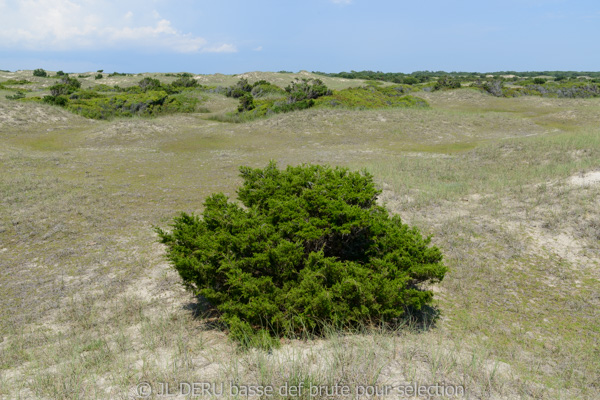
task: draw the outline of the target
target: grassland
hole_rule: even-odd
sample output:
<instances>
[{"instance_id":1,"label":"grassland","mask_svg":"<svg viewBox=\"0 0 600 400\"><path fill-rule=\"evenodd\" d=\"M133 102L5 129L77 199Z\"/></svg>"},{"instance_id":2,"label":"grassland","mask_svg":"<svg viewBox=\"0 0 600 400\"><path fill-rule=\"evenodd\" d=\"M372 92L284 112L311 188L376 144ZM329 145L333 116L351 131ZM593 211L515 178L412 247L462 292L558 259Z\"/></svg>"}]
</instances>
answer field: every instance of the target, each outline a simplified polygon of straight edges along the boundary
<instances>
[{"instance_id":1,"label":"grassland","mask_svg":"<svg viewBox=\"0 0 600 400\"><path fill-rule=\"evenodd\" d=\"M239 124L216 122L209 117L236 109L238 101L210 92L202 106L211 112L98 121L86 119L51 105L5 100L8 90L0 93L0 398L47 399L132 398L137 382L230 382L279 385L288 382L359 385L413 382L463 385L471 399L600 399L600 180L600 99L494 98L471 88L416 94L431 105L423 109L310 109ZM373 173L383 191L381 199L389 209L426 232L443 251L450 271L444 281L434 288L441 317L434 325L412 325L395 332L369 327L351 334L332 332L324 339L285 340L278 350L240 352L203 311L203 305L181 287L179 278L164 259L164 250L156 241L153 226L166 227L179 211L198 212L204 197L219 190L234 198L240 164L263 168L271 158L283 165L309 162L365 168ZM30 90L42 90L56 80L32 77L30 72L0 73L0 80L31 79ZM294 77L310 74L247 73L249 81L264 79L285 87ZM240 76L198 76L203 85L233 85ZM337 89L360 85L361 81L321 77L329 87ZM135 85L140 75L104 78L102 84ZM84 80L84 86L96 84L93 77ZM175 78L146 74L167 81Z\"/></svg>"}]
</instances>

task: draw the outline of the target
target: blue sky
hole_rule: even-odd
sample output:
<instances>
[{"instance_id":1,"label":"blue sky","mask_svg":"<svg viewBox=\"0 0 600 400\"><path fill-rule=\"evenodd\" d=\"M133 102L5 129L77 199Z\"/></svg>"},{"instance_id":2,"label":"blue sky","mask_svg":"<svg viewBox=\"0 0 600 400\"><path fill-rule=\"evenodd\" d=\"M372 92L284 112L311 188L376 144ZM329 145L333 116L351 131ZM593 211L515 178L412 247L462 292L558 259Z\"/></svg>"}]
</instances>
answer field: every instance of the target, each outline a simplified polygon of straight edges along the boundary
<instances>
[{"instance_id":1,"label":"blue sky","mask_svg":"<svg viewBox=\"0 0 600 400\"><path fill-rule=\"evenodd\" d=\"M196 1L132 0L110 1L86 0L0 0L0 69L14 70L39 68L77 72L104 70L108 72L149 72L238 73L252 71L302 70L332 72L369 69L390 72L409 72L421 70L471 71L486 72L505 70L565 70L600 71L600 2L596 0L554 0L454 1L312 0Z\"/></svg>"}]
</instances>

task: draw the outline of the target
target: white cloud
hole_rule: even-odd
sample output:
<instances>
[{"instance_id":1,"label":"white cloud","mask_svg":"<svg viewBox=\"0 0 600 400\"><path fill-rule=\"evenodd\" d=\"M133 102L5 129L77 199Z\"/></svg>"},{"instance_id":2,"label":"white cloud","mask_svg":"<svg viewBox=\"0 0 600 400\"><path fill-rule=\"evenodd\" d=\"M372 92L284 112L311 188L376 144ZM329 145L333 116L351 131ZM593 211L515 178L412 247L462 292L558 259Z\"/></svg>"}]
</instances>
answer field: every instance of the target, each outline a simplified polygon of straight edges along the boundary
<instances>
[{"instance_id":1,"label":"white cloud","mask_svg":"<svg viewBox=\"0 0 600 400\"><path fill-rule=\"evenodd\" d=\"M230 53L237 52L237 48L233 45L229 44L223 44L219 46L207 47L202 49L203 52L222 53Z\"/></svg>"},{"instance_id":2,"label":"white cloud","mask_svg":"<svg viewBox=\"0 0 600 400\"><path fill-rule=\"evenodd\" d=\"M124 0L116 4L99 0L85 0L76 2L69 0L0 0L0 48L36 50L70 50L141 49L149 49L184 53L207 52L237 52L233 44L210 44L204 38L178 30L169 20L162 18L156 10L145 13L127 11L124 15L123 10L139 9L144 10L147 3L139 0Z\"/></svg>"},{"instance_id":3,"label":"white cloud","mask_svg":"<svg viewBox=\"0 0 600 400\"><path fill-rule=\"evenodd\" d=\"M255 51L262 51L263 49L263 47L261 46L259 46L253 49Z\"/></svg>"},{"instance_id":4,"label":"white cloud","mask_svg":"<svg viewBox=\"0 0 600 400\"><path fill-rule=\"evenodd\" d=\"M329 0L332 2L336 4L340 4L344 5L351 4L352 2L352 0Z\"/></svg>"}]
</instances>

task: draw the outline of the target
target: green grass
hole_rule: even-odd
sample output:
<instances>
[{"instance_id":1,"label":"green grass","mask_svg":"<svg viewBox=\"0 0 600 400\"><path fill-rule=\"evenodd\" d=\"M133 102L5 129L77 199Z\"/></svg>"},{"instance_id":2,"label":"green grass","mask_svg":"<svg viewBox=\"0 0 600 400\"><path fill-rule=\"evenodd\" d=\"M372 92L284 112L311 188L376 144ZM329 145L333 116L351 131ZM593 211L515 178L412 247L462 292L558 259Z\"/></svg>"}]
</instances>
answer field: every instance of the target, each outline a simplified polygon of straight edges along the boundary
<instances>
[{"instance_id":1,"label":"green grass","mask_svg":"<svg viewBox=\"0 0 600 400\"><path fill-rule=\"evenodd\" d=\"M600 170L600 99L495 98L469 89L419 94L431 107L360 110L320 108L276 115L240 124L212 121L206 118L235 110L238 101L209 92L203 105L209 113L172 114L151 118L119 118L109 121L93 121L49 105L0 98L0 398L127 398L138 381L161 382L197 381L283 384L300 381L317 384L409 382L463 384L472 398L591 399L600 397L597 311L600 306L599 244L600 232L599 185L576 186L569 183L572 176ZM219 190L234 198L240 164L263 168L271 158L283 165L310 162L369 169L383 190L381 201L410 224L419 226L444 252L450 271L442 283L433 288L441 317L433 327L412 326L397 332L370 326L347 336L333 330L325 339L284 340L277 350L240 352L197 300L182 289L178 275L168 267L152 226L166 227L179 211L199 212L204 197ZM31 79L29 95L41 96L54 79L33 78L30 73L10 73L11 79ZM248 78L290 83L290 74L251 73ZM240 77L214 75L199 83L230 86ZM140 81L140 76L103 78L102 82L123 87ZM329 79L325 84L338 89L361 82ZM98 82L85 77L84 86Z\"/></svg>"}]
</instances>

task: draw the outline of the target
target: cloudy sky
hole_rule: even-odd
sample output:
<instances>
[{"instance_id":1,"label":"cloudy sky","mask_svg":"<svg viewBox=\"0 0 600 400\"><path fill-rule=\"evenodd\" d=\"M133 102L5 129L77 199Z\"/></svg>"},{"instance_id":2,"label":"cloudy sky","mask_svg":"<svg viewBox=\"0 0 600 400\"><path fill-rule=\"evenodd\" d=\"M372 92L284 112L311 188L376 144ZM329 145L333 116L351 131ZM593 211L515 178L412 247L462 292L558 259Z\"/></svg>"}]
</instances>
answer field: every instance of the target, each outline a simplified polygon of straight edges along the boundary
<instances>
[{"instance_id":1,"label":"cloudy sky","mask_svg":"<svg viewBox=\"0 0 600 400\"><path fill-rule=\"evenodd\" d=\"M0 69L14 70L39 68L79 72L103 69L108 72L151 72L238 73L252 71L303 70L333 72L368 69L395 72L410 72L418 70L473 71L484 72L503 70L600 70L600 2L596 0L453 0L412 0L230 0L215 1L193 0L124 0L116 1L82 0L0 0Z\"/></svg>"}]
</instances>

